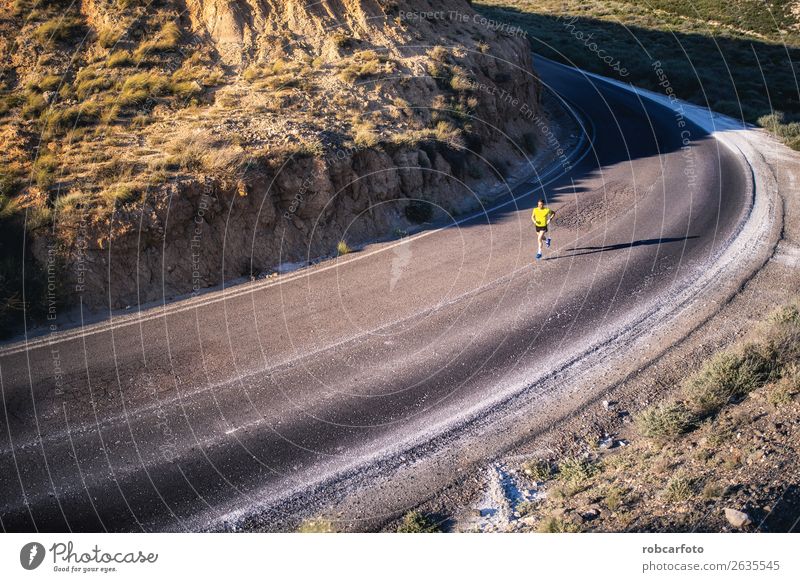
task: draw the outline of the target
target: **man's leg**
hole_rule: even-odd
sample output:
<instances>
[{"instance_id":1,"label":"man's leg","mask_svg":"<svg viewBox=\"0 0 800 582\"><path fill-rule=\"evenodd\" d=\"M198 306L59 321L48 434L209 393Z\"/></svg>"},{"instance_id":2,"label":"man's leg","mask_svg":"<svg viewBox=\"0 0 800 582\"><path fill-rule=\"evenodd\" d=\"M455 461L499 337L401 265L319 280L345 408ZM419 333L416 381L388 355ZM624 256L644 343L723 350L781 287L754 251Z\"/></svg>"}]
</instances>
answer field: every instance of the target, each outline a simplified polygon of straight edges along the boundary
<instances>
[{"instance_id":1,"label":"man's leg","mask_svg":"<svg viewBox=\"0 0 800 582\"><path fill-rule=\"evenodd\" d=\"M542 252L542 245L543 237L545 233L543 230L538 230L537 233L537 244L538 242L537 258L541 258Z\"/></svg>"}]
</instances>

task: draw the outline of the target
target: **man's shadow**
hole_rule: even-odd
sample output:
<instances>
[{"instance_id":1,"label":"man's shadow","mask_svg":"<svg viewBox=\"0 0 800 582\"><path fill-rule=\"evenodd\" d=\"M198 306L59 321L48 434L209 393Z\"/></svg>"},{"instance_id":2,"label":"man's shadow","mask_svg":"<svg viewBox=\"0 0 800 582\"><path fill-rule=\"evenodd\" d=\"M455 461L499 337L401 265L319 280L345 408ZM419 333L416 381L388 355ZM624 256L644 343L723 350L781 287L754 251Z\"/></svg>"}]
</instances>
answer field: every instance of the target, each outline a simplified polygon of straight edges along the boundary
<instances>
[{"instance_id":1,"label":"man's shadow","mask_svg":"<svg viewBox=\"0 0 800 582\"><path fill-rule=\"evenodd\" d=\"M586 255L610 251L622 250L642 246L648 246L679 242L687 240L699 238L699 236L687 236L685 237L667 237L655 239L646 239L629 242L603 246L599 246L577 247L572 249L568 249L564 252L571 254L563 254L553 257L549 257L549 260Z\"/></svg>"}]
</instances>

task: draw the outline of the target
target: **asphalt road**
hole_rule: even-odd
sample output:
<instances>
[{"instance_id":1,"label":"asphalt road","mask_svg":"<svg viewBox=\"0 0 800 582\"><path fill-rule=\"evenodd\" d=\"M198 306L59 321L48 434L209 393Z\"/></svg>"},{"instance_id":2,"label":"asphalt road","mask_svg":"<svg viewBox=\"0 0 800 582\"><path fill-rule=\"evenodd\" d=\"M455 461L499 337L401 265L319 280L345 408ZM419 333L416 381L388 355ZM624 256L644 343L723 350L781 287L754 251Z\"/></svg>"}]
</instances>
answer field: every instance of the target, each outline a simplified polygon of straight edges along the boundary
<instances>
[{"instance_id":1,"label":"asphalt road","mask_svg":"<svg viewBox=\"0 0 800 582\"><path fill-rule=\"evenodd\" d=\"M612 85L588 80L581 73L539 60L536 67L543 81L591 120L593 141L587 155L555 181L522 183L515 193L537 192L448 229L432 229L404 240L374 245L344 258L226 295L208 295L192 304L177 303L143 317L55 336L37 344L6 346L0 353L3 410L0 414L0 526L7 531L197 530L240 517L304 488L436 435L464 415L518 390L536 390L536 380L589 340L677 286L686 285L728 242L745 211L747 174L737 158L692 123L682 127L674 113ZM565 209L555 222L553 248L537 263L529 209L543 191L554 209ZM568 212L571 203L587 212Z\"/></svg>"}]
</instances>

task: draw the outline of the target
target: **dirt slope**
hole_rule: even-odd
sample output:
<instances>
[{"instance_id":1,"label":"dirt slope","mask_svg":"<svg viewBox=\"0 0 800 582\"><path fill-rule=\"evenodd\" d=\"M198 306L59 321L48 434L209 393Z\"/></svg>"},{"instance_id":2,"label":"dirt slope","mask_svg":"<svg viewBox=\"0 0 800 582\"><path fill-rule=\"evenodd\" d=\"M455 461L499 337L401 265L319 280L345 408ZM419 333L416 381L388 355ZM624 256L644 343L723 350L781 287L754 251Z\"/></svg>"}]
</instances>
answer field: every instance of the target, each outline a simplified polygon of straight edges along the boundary
<instances>
[{"instance_id":1,"label":"dirt slope","mask_svg":"<svg viewBox=\"0 0 800 582\"><path fill-rule=\"evenodd\" d=\"M532 74L528 43L521 31L477 18L467 2L381 2L361 0L338 2L182 0L5 1L0 6L2 85L0 96L0 132L3 136L1 220L13 255L21 257L22 240L28 239L26 303L33 316L46 303L47 261L58 271L58 304L118 307L194 291L239 276L258 276L282 263L330 254L343 237L352 245L457 211L477 202L470 187L491 188L509 171L509 162L519 162L545 145L531 118L540 112L540 89ZM20 264L6 265L0 288L4 322L15 320L10 305L21 302Z\"/></svg>"}]
</instances>

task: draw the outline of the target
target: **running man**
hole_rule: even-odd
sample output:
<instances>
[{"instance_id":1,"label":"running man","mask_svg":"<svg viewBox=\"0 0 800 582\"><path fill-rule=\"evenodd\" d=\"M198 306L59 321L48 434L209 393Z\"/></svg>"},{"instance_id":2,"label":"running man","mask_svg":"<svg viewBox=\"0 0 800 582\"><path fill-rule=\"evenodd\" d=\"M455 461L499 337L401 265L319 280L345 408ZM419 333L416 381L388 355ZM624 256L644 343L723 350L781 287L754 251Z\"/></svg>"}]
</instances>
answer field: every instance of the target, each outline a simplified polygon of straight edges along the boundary
<instances>
[{"instance_id":1,"label":"running man","mask_svg":"<svg viewBox=\"0 0 800 582\"><path fill-rule=\"evenodd\" d=\"M551 244L551 238L547 236L549 223L553 219L555 212L548 207L546 207L543 199L539 199L536 208L533 209L532 216L532 220L534 224L537 235L538 247L538 251L536 257L537 260L542 258L542 242L544 237L546 246L549 248Z\"/></svg>"}]
</instances>

